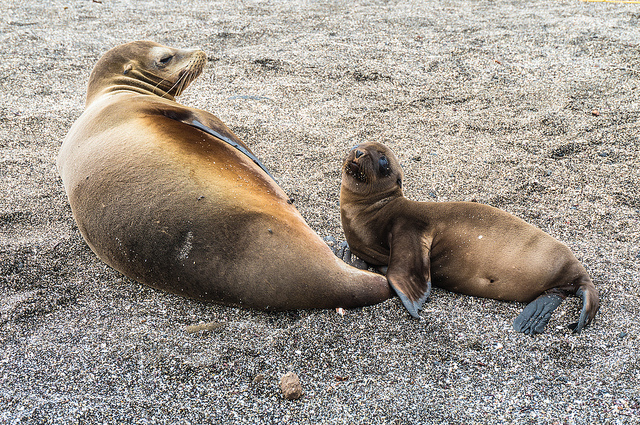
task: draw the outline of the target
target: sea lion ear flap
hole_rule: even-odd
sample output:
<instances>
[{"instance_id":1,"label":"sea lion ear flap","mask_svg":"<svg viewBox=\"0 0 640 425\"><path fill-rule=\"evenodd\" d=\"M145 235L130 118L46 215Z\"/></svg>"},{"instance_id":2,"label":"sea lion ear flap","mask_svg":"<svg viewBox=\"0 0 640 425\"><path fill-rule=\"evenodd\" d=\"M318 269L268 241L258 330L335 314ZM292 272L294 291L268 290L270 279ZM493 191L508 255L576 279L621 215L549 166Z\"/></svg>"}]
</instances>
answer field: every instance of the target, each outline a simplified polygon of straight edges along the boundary
<instances>
[{"instance_id":1,"label":"sea lion ear flap","mask_svg":"<svg viewBox=\"0 0 640 425\"><path fill-rule=\"evenodd\" d=\"M411 315L418 318L418 313L431 292L429 250L423 246L421 235L410 229L395 228L390 237L390 258L387 273L387 280Z\"/></svg>"}]
</instances>

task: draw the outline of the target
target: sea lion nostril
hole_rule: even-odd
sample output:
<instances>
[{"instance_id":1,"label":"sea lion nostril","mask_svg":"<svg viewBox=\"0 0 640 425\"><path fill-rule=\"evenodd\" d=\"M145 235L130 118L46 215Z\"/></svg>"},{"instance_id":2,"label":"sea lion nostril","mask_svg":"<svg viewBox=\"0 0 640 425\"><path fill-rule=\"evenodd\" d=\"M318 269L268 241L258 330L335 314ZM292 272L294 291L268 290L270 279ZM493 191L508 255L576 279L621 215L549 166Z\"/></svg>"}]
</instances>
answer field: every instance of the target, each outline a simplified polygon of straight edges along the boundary
<instances>
[{"instance_id":1,"label":"sea lion nostril","mask_svg":"<svg viewBox=\"0 0 640 425\"><path fill-rule=\"evenodd\" d=\"M364 154L365 153L360 150L356 150L355 156L356 158L360 158L363 154L364 156Z\"/></svg>"}]
</instances>

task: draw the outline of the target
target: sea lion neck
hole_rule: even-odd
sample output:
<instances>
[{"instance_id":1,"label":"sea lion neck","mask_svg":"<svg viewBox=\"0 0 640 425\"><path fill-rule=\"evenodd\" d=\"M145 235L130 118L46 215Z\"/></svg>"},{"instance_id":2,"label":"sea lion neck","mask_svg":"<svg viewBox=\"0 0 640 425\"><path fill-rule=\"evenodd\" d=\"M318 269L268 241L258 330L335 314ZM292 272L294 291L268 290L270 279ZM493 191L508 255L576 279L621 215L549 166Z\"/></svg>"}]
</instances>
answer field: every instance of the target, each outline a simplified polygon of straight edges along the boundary
<instances>
[{"instance_id":1,"label":"sea lion neck","mask_svg":"<svg viewBox=\"0 0 640 425\"><path fill-rule=\"evenodd\" d=\"M373 192L369 191L355 191L343 184L341 188L341 199L348 199L348 202L357 205L361 208L368 208L371 206L384 206L390 202L400 198L404 198L401 188L395 188L384 191Z\"/></svg>"},{"instance_id":2,"label":"sea lion neck","mask_svg":"<svg viewBox=\"0 0 640 425\"><path fill-rule=\"evenodd\" d=\"M175 97L164 90L156 84L152 84L147 81L122 75L112 79L113 85L105 87L100 87L96 90L92 90L91 85L88 89L85 107L87 107L96 99L97 99L103 95L116 92L127 91L141 94L158 96L175 102Z\"/></svg>"},{"instance_id":3,"label":"sea lion neck","mask_svg":"<svg viewBox=\"0 0 640 425\"><path fill-rule=\"evenodd\" d=\"M110 86L101 88L97 91L92 91L90 87L87 93L87 98L85 106L89 106L94 100L106 94L111 93L126 91L155 96L158 96L168 100L175 101L175 97L171 95L157 86L141 80L122 75L113 79L114 84Z\"/></svg>"}]
</instances>

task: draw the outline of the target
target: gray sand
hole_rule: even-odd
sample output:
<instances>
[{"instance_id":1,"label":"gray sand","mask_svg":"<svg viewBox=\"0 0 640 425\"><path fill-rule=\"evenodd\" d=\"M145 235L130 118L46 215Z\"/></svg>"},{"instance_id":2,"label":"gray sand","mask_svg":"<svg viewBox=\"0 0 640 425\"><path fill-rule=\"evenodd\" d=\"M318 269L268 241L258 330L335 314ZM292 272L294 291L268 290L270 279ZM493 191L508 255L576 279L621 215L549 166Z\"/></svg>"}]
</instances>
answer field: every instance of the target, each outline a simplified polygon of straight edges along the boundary
<instances>
[{"instance_id":1,"label":"gray sand","mask_svg":"<svg viewBox=\"0 0 640 425\"><path fill-rule=\"evenodd\" d=\"M0 424L29 423L640 423L640 204L639 139L640 7L636 5L551 1L411 1L407 2L255 1L174 1L0 1L0 183ZM300 311L271 314L195 302L144 287L104 265L84 243L73 220L54 162L63 137L82 111L88 74L99 56L114 45L145 38L176 47L201 47L211 58L203 74L179 101L214 112L254 149L318 234L342 240L338 203L340 161L349 147L369 139L389 143L404 164L407 197L425 201L473 200L500 207L536 225L568 245L588 269L601 293L602 307L594 325L577 337L565 327L578 316L579 300L571 297L554 315L545 333L534 338L515 333L510 325L525 305L463 296L435 289L419 321L411 320L397 299L338 315L333 311ZM297 372L306 394L298 401L285 401L277 384L286 371ZM215 321L211 329L189 334L186 326Z\"/></svg>"}]
</instances>

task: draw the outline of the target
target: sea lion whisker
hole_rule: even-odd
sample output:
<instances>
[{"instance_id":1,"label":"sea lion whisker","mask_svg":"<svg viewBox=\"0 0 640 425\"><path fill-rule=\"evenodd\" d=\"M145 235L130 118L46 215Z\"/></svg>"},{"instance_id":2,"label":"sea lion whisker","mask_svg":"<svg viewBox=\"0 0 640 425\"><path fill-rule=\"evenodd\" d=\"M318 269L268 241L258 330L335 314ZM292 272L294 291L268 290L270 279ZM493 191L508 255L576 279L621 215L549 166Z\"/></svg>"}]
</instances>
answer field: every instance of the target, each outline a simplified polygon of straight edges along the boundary
<instances>
[{"instance_id":1,"label":"sea lion whisker","mask_svg":"<svg viewBox=\"0 0 640 425\"><path fill-rule=\"evenodd\" d=\"M174 84L168 91L174 90L176 96L181 95L186 88L195 78L196 74L192 68L191 69L192 63L187 68L177 80Z\"/></svg>"},{"instance_id":2,"label":"sea lion whisker","mask_svg":"<svg viewBox=\"0 0 640 425\"><path fill-rule=\"evenodd\" d=\"M169 92L174 91L175 95L176 96L177 96L181 93L180 89L182 82L182 80L183 76L181 76L172 86L168 91Z\"/></svg>"},{"instance_id":3,"label":"sea lion whisker","mask_svg":"<svg viewBox=\"0 0 640 425\"><path fill-rule=\"evenodd\" d=\"M159 89L159 88L162 84L166 82L172 84L170 88L164 93L162 97L167 97L168 99L169 92L174 89L182 77L178 78L175 83L171 83L171 79L174 75L178 74L182 71L181 69L177 69L169 74L165 77L160 79L158 83L154 86L154 89Z\"/></svg>"},{"instance_id":4,"label":"sea lion whisker","mask_svg":"<svg viewBox=\"0 0 640 425\"><path fill-rule=\"evenodd\" d=\"M182 76L178 78L166 92L167 92L167 94L171 92L172 90L177 92L177 90L174 90L179 84L182 78Z\"/></svg>"},{"instance_id":5,"label":"sea lion whisker","mask_svg":"<svg viewBox=\"0 0 640 425\"><path fill-rule=\"evenodd\" d=\"M184 93L183 92L189 85L193 80L194 78L193 79L194 74L190 71L186 73L185 74L181 80L180 86L176 93L177 93L177 95Z\"/></svg>"}]
</instances>

